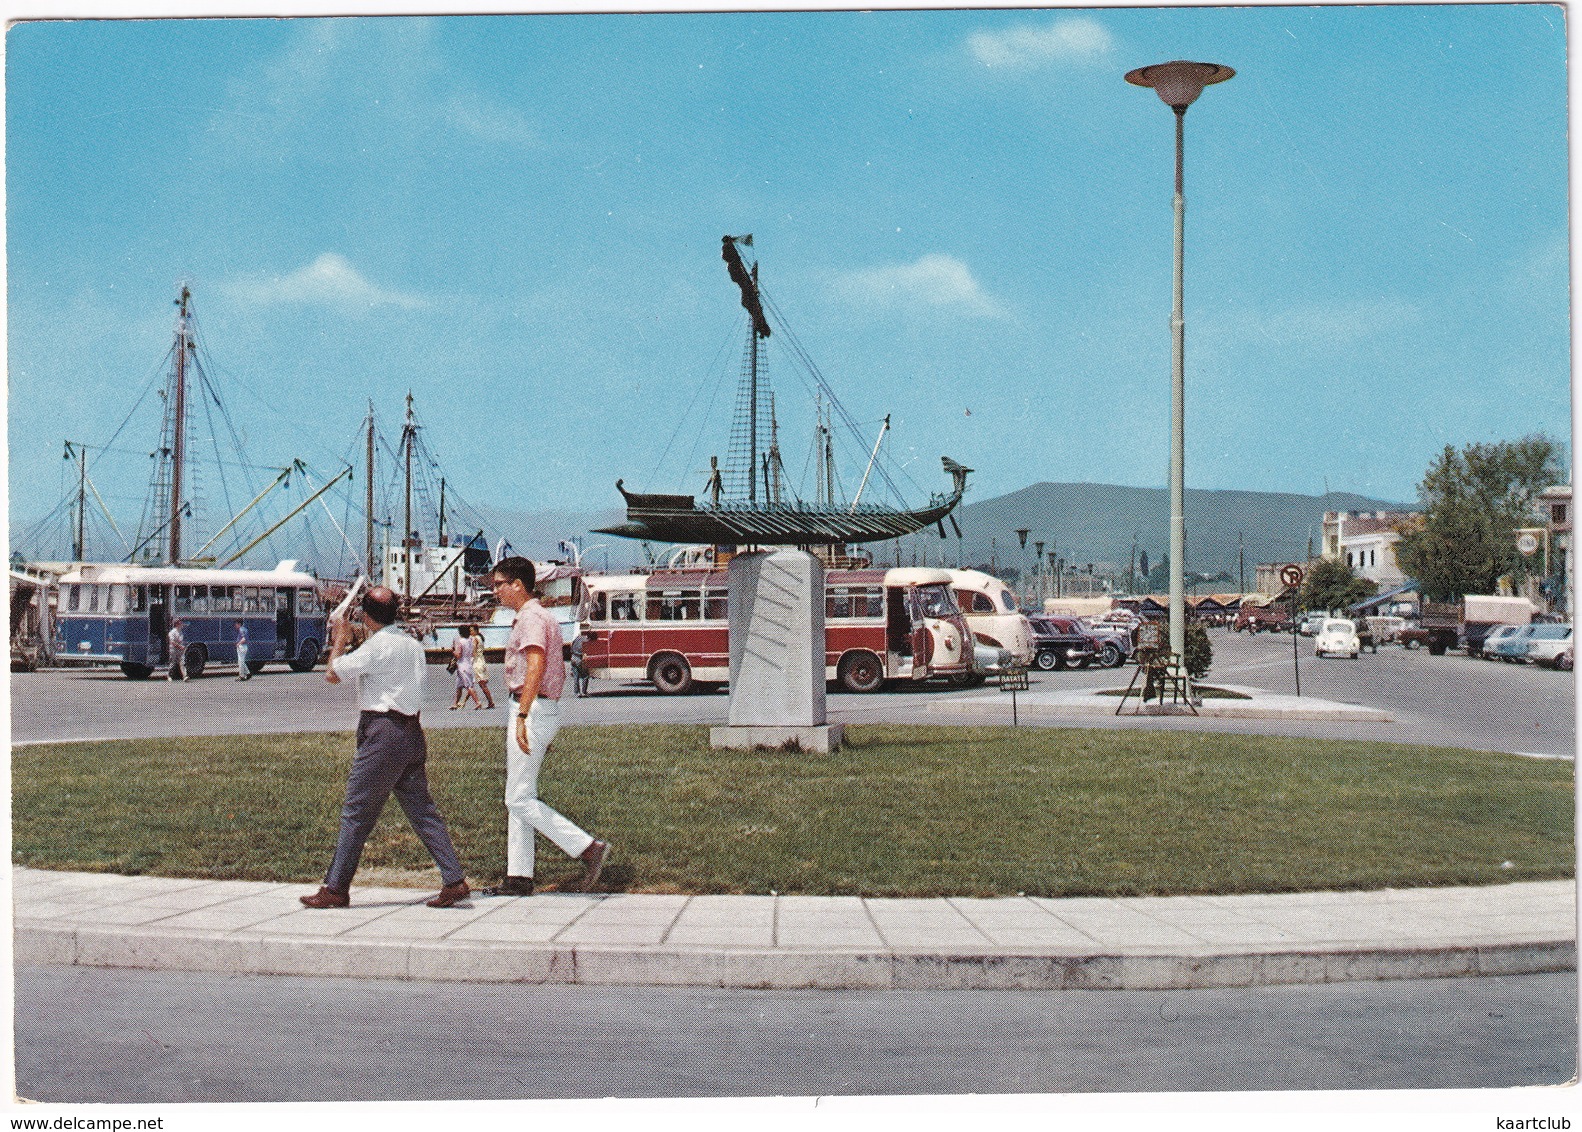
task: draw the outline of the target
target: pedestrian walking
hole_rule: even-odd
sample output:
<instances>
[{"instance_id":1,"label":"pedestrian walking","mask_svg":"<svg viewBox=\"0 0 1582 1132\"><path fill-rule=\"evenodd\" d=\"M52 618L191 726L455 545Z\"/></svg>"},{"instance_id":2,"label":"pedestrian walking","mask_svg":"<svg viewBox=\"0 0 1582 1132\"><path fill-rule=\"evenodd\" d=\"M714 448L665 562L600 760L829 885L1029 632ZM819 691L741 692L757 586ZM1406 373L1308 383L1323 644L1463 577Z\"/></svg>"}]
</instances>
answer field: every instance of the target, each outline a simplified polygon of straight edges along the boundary
<instances>
[{"instance_id":1,"label":"pedestrian walking","mask_svg":"<svg viewBox=\"0 0 1582 1132\"><path fill-rule=\"evenodd\" d=\"M505 678L510 694L507 706L505 802L508 814L506 875L500 884L484 890L485 895L528 896L534 891L534 832L542 832L555 846L583 863L582 891L590 891L612 852L608 841L596 839L537 797L537 778L560 724L559 700L565 684L563 638L559 624L534 595L536 576L532 562L516 555L497 562L490 578L497 600L516 614L505 650Z\"/></svg>"},{"instance_id":2,"label":"pedestrian walking","mask_svg":"<svg viewBox=\"0 0 1582 1132\"><path fill-rule=\"evenodd\" d=\"M235 642L238 667L238 680L247 681L251 675L248 665L248 650L249 642L245 623L238 619L235 623Z\"/></svg>"},{"instance_id":3,"label":"pedestrian walking","mask_svg":"<svg viewBox=\"0 0 1582 1132\"><path fill-rule=\"evenodd\" d=\"M574 693L577 698L584 698L588 695L589 675L585 659L585 649L589 636L584 632L579 632L570 644L570 663L573 682Z\"/></svg>"},{"instance_id":4,"label":"pedestrian walking","mask_svg":"<svg viewBox=\"0 0 1582 1132\"><path fill-rule=\"evenodd\" d=\"M489 685L488 669L485 655L484 640L480 627L475 624L469 627L473 641L473 659L474 675L478 690L486 700L486 707L493 710L496 706Z\"/></svg>"},{"instance_id":5,"label":"pedestrian walking","mask_svg":"<svg viewBox=\"0 0 1582 1132\"><path fill-rule=\"evenodd\" d=\"M356 752L348 777L335 853L322 887L316 893L299 897L304 906L317 909L347 907L349 892L365 843L390 795L394 793L412 827L440 870L442 889L426 903L435 908L450 907L471 894L446 825L431 796L426 775L426 739L419 719L425 676L424 648L396 624L400 600L387 586L370 589L361 600L361 618L372 634L356 651L346 656L352 626L344 618L334 621L325 680L338 685L346 677L356 677L360 714L356 734Z\"/></svg>"},{"instance_id":6,"label":"pedestrian walking","mask_svg":"<svg viewBox=\"0 0 1582 1132\"><path fill-rule=\"evenodd\" d=\"M449 710L456 710L461 707L464 698L471 698L475 710L484 707L478 696L473 661L473 641L467 628L463 627L458 633L453 643L453 657L448 667L454 672L456 681L455 698Z\"/></svg>"},{"instance_id":7,"label":"pedestrian walking","mask_svg":"<svg viewBox=\"0 0 1582 1132\"><path fill-rule=\"evenodd\" d=\"M188 677L184 666L185 642L181 619L177 618L173 620L167 635L169 666L166 679L172 681L178 679L186 681Z\"/></svg>"}]
</instances>

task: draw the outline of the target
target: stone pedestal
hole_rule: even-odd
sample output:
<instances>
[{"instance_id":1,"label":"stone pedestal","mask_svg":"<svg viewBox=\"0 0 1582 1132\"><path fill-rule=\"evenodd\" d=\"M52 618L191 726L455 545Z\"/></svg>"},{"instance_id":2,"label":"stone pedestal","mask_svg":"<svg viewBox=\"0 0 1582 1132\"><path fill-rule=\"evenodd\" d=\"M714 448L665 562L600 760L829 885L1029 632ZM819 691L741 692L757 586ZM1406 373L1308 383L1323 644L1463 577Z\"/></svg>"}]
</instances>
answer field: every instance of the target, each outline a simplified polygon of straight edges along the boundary
<instances>
[{"instance_id":1,"label":"stone pedestal","mask_svg":"<svg viewBox=\"0 0 1582 1132\"><path fill-rule=\"evenodd\" d=\"M829 751L839 748L841 727L826 724L825 679L824 569L817 558L801 550L779 549L738 555L729 565L730 690L728 726L711 728L711 746L737 748L761 746L780 747L794 744L804 750Z\"/></svg>"}]
</instances>

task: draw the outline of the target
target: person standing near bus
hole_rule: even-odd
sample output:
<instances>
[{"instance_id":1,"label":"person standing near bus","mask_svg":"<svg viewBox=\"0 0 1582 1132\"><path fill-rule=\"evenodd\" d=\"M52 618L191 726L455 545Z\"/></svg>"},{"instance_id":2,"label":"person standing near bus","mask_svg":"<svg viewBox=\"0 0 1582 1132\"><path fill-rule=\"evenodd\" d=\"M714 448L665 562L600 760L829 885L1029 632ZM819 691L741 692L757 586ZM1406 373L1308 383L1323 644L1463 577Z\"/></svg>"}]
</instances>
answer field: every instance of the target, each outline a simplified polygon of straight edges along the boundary
<instances>
[{"instance_id":1,"label":"person standing near bus","mask_svg":"<svg viewBox=\"0 0 1582 1132\"><path fill-rule=\"evenodd\" d=\"M508 813L507 870L502 883L484 890L485 895L528 896L534 891L534 832L539 831L564 852L583 863L582 891L591 891L612 851L608 841L596 839L537 797L537 779L543 761L560 726L559 700L565 685L563 638L559 624L533 594L536 578L532 561L515 556L500 560L491 571L490 581L499 602L517 614L505 647L505 677L510 694L505 746L507 769L505 802Z\"/></svg>"},{"instance_id":2,"label":"person standing near bus","mask_svg":"<svg viewBox=\"0 0 1582 1132\"><path fill-rule=\"evenodd\" d=\"M574 693L577 698L584 698L588 695L589 674L585 658L585 652L588 635L580 630L570 645L570 665L572 676Z\"/></svg>"},{"instance_id":3,"label":"person standing near bus","mask_svg":"<svg viewBox=\"0 0 1582 1132\"><path fill-rule=\"evenodd\" d=\"M412 827L440 870L442 889L426 904L437 908L450 907L471 894L446 825L431 796L426 777L426 738L419 719L425 679L425 658L422 646L396 624L400 601L390 588L378 585L362 596L361 616L372 635L350 655L345 655L352 634L348 619L335 620L325 676L329 684L341 684L343 676L356 676L360 715L356 735L356 751L347 782L336 849L322 887L316 893L298 898L306 907L320 909L349 906L349 889L365 844L389 796L394 792Z\"/></svg>"},{"instance_id":4,"label":"person standing near bus","mask_svg":"<svg viewBox=\"0 0 1582 1132\"><path fill-rule=\"evenodd\" d=\"M169 652L169 668L166 680L173 681L179 678L185 682L188 678L184 666L185 643L181 619L177 618L172 621L171 627L167 634L167 640Z\"/></svg>"},{"instance_id":5,"label":"person standing near bus","mask_svg":"<svg viewBox=\"0 0 1582 1132\"><path fill-rule=\"evenodd\" d=\"M245 623L238 619L235 623L235 640L238 669L238 680L247 681L251 675L248 665L248 636Z\"/></svg>"}]
</instances>

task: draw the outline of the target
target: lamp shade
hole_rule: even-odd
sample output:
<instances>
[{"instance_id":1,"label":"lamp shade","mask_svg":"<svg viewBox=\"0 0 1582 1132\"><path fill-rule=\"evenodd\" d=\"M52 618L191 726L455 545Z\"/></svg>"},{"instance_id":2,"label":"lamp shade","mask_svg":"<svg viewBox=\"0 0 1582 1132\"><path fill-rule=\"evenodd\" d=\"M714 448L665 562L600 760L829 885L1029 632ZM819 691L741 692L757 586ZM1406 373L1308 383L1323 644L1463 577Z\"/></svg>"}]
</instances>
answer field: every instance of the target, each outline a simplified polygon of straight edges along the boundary
<instances>
[{"instance_id":1,"label":"lamp shade","mask_svg":"<svg viewBox=\"0 0 1582 1132\"><path fill-rule=\"evenodd\" d=\"M1131 84L1155 89L1161 100L1176 110L1183 110L1194 102L1205 86L1225 81L1234 76L1235 72L1231 68L1216 64L1185 61L1175 61L1139 68L1127 73L1124 78Z\"/></svg>"}]
</instances>

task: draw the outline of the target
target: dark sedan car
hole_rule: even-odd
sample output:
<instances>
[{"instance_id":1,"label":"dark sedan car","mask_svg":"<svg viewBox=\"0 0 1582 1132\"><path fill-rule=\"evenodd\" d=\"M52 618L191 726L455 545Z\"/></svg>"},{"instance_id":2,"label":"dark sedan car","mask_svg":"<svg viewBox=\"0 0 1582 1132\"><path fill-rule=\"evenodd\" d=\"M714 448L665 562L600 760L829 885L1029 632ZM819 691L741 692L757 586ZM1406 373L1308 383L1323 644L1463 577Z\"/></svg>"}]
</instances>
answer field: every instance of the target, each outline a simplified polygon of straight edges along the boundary
<instances>
[{"instance_id":1,"label":"dark sedan car","mask_svg":"<svg viewBox=\"0 0 1582 1132\"><path fill-rule=\"evenodd\" d=\"M1057 670L1069 667L1085 668L1092 662L1098 651L1097 643L1072 620L1035 615L1028 617L1033 636L1034 665L1043 671Z\"/></svg>"}]
</instances>

